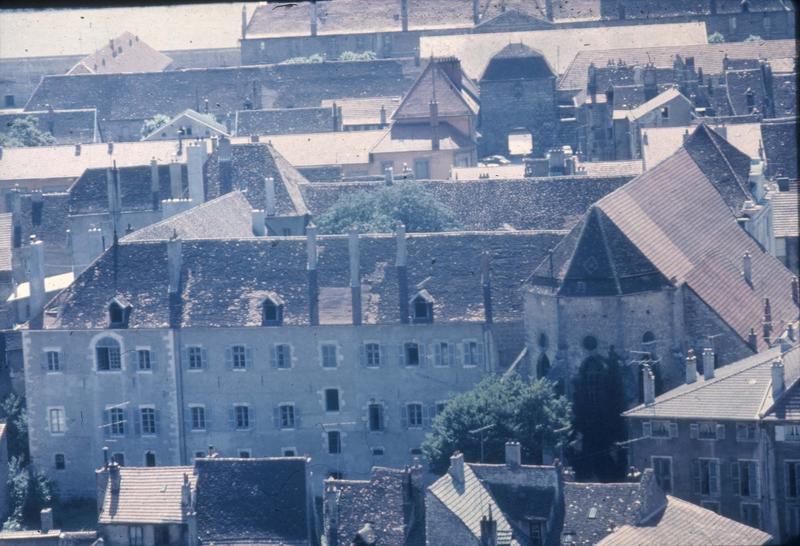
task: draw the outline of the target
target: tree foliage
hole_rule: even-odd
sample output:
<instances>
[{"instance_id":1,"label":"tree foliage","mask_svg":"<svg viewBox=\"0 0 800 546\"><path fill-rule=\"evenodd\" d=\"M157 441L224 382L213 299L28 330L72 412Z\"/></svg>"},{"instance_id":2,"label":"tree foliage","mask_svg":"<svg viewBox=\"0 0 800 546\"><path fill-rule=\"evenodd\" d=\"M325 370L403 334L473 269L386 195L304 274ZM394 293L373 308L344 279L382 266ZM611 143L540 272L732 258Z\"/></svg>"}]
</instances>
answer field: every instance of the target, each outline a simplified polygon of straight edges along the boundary
<instances>
[{"instance_id":1,"label":"tree foliage","mask_svg":"<svg viewBox=\"0 0 800 546\"><path fill-rule=\"evenodd\" d=\"M437 232L457 229L458 225L452 212L421 185L416 182L402 182L372 190L364 190L342 195L329 209L319 216L317 221L320 233L344 233L353 226L360 232L391 232L399 222L403 222L408 232Z\"/></svg>"},{"instance_id":2,"label":"tree foliage","mask_svg":"<svg viewBox=\"0 0 800 546\"><path fill-rule=\"evenodd\" d=\"M377 57L376 53L373 51L356 52L352 51L346 51L341 53L338 59L340 61L362 61L375 60Z\"/></svg>"},{"instance_id":3,"label":"tree foliage","mask_svg":"<svg viewBox=\"0 0 800 546\"><path fill-rule=\"evenodd\" d=\"M152 118L145 120L141 130L142 137L149 135L160 128L168 124L171 118L169 116L162 114L155 114Z\"/></svg>"},{"instance_id":4,"label":"tree foliage","mask_svg":"<svg viewBox=\"0 0 800 546\"><path fill-rule=\"evenodd\" d=\"M302 56L290 58L285 60L280 63L282 64L305 64L320 63L325 62L326 58L325 54L320 54L316 53L309 56Z\"/></svg>"},{"instance_id":5,"label":"tree foliage","mask_svg":"<svg viewBox=\"0 0 800 546\"><path fill-rule=\"evenodd\" d=\"M756 42L761 41L763 40L761 36L751 34L743 41L748 42Z\"/></svg>"},{"instance_id":6,"label":"tree foliage","mask_svg":"<svg viewBox=\"0 0 800 546\"><path fill-rule=\"evenodd\" d=\"M17 457L23 464L27 464L28 458L28 426L25 399L11 392L0 404L0 409L6 422L6 432L8 440L8 447L9 457Z\"/></svg>"},{"instance_id":7,"label":"tree foliage","mask_svg":"<svg viewBox=\"0 0 800 546\"><path fill-rule=\"evenodd\" d=\"M42 471L32 471L30 465L26 465L17 457L12 457L9 462L7 487L8 485L10 515L3 525L3 530L22 530L26 525L35 526L41 509L52 505L54 498L54 488L52 483Z\"/></svg>"},{"instance_id":8,"label":"tree foliage","mask_svg":"<svg viewBox=\"0 0 800 546\"><path fill-rule=\"evenodd\" d=\"M430 463L432 471L440 474L445 472L449 465L449 457L456 451L463 452L466 461L480 462L481 450L481 435L468 432L487 426L492 427L484 432L484 463L502 463L505 455L505 441L516 440L521 444L523 463L541 463L544 450L563 446L569 434L571 410L569 402L563 397L556 395L553 383L546 379L539 379L532 383L525 382L517 376L503 377L491 376L484 379L472 390L457 396L448 402L444 409L434 420L432 433L428 435L422 447Z\"/></svg>"},{"instance_id":9,"label":"tree foliage","mask_svg":"<svg viewBox=\"0 0 800 546\"><path fill-rule=\"evenodd\" d=\"M708 36L708 43L724 43L725 41L724 35L717 31Z\"/></svg>"},{"instance_id":10,"label":"tree foliage","mask_svg":"<svg viewBox=\"0 0 800 546\"><path fill-rule=\"evenodd\" d=\"M38 119L32 116L26 116L12 120L0 134L0 145L7 147L25 147L42 146L54 144L55 140L51 133L39 129L38 124Z\"/></svg>"}]
</instances>

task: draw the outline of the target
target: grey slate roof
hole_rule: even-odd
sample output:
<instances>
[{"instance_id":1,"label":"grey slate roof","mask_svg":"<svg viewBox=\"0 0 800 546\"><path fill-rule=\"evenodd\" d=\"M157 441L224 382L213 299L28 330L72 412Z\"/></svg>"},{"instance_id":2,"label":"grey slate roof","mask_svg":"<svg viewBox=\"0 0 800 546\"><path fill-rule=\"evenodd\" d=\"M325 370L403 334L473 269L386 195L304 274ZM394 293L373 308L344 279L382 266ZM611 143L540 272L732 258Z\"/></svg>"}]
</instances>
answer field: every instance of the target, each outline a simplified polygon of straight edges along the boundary
<instances>
[{"instance_id":1,"label":"grey slate roof","mask_svg":"<svg viewBox=\"0 0 800 546\"><path fill-rule=\"evenodd\" d=\"M496 81L520 79L547 78L555 75L545 57L539 52L523 44L509 44L493 56L480 79L484 81Z\"/></svg>"},{"instance_id":2,"label":"grey slate roof","mask_svg":"<svg viewBox=\"0 0 800 546\"><path fill-rule=\"evenodd\" d=\"M430 116L430 103L435 98L438 104L438 114L440 118L473 115L478 114L474 104L469 102L460 86L464 77L461 71L459 62L442 62L432 59L405 95L392 116L396 120L428 120ZM452 68L455 73L449 73L447 68Z\"/></svg>"},{"instance_id":3,"label":"grey slate roof","mask_svg":"<svg viewBox=\"0 0 800 546\"><path fill-rule=\"evenodd\" d=\"M252 236L251 205L242 191L234 191L131 233L122 238L122 242L167 240L175 234L182 239L197 239L206 238L211 235L221 238L244 238Z\"/></svg>"},{"instance_id":4,"label":"grey slate roof","mask_svg":"<svg viewBox=\"0 0 800 546\"><path fill-rule=\"evenodd\" d=\"M156 72L165 70L172 63L172 59L149 46L137 36L126 31L93 53L83 58L69 71L73 74L94 73L100 74L105 73Z\"/></svg>"},{"instance_id":5,"label":"grey slate roof","mask_svg":"<svg viewBox=\"0 0 800 546\"><path fill-rule=\"evenodd\" d=\"M783 237L800 237L800 188L797 181L791 181L788 191L779 191L770 193L771 197L773 212L773 233L776 238Z\"/></svg>"},{"instance_id":6,"label":"grey slate roof","mask_svg":"<svg viewBox=\"0 0 800 546\"><path fill-rule=\"evenodd\" d=\"M183 477L187 475L191 487L194 492L197 479L191 466L167 466L163 467L120 467L120 490L117 494L111 492L111 479L108 480L101 510L97 520L99 524L115 525L122 524L141 524L184 523L184 518L181 505Z\"/></svg>"},{"instance_id":7,"label":"grey slate roof","mask_svg":"<svg viewBox=\"0 0 800 546\"><path fill-rule=\"evenodd\" d=\"M165 242L145 242L123 243L107 251L75 280L72 285L49 303L42 327L46 329L84 329L105 328L107 320L105 305L114 297L122 296L132 304L129 328L156 328L171 325L221 327L257 327L261 325L260 305L268 291L277 293L285 302L284 325L305 325L309 324L305 238L264 238L184 241L182 245L182 280L180 297L172 301L168 296L167 251ZM522 319L522 284L527 274L561 238L560 232L541 232L503 233L457 232L431 234L410 234L407 241L409 289L413 292L423 286L434 297L434 322L483 322L484 316L479 254L483 249L491 253L494 320L498 323L514 322ZM396 249L394 237L381 235L362 236L360 244L364 324L399 323L398 283L394 263ZM349 290L348 242L346 236L322 236L318 238L319 252L320 317L325 318L325 289ZM338 308L343 298L337 297L332 304Z\"/></svg>"},{"instance_id":8,"label":"grey slate roof","mask_svg":"<svg viewBox=\"0 0 800 546\"><path fill-rule=\"evenodd\" d=\"M236 112L235 125L235 134L240 136L245 135L264 135L310 133L334 131L334 121L332 109L324 107L308 107L304 108L249 110L241 110Z\"/></svg>"},{"instance_id":9,"label":"grey slate roof","mask_svg":"<svg viewBox=\"0 0 800 546\"><path fill-rule=\"evenodd\" d=\"M85 171L73 184L69 189L69 214L82 214L104 212L109 211L107 173L112 169L100 168L92 168ZM131 211L152 210L153 202L151 188L151 169L149 165L122 167L117 169L119 180L121 206L123 211ZM159 199L170 199L169 165L159 165ZM185 193L187 186L187 177L186 164L181 164L183 189Z\"/></svg>"},{"instance_id":10,"label":"grey slate roof","mask_svg":"<svg viewBox=\"0 0 800 546\"><path fill-rule=\"evenodd\" d=\"M309 524L311 501L309 497L310 488L308 484L308 459L300 457L282 458L263 458L241 459L207 458L197 460L194 465L197 472L197 494L196 505L198 538L202 544L227 543L285 544L310 546L315 543Z\"/></svg>"},{"instance_id":11,"label":"grey slate roof","mask_svg":"<svg viewBox=\"0 0 800 546\"><path fill-rule=\"evenodd\" d=\"M761 127L764 151L767 163L768 176L776 177L780 176L794 179L798 179L798 160L797 117L770 120L764 120Z\"/></svg>"},{"instance_id":12,"label":"grey slate roof","mask_svg":"<svg viewBox=\"0 0 800 546\"><path fill-rule=\"evenodd\" d=\"M4 132L6 127L11 124L14 120L28 116L35 117L39 130L48 132L53 135L56 144L94 143L100 139L97 133L97 114L94 108L85 109L42 111L6 111L0 110L0 132Z\"/></svg>"}]
</instances>

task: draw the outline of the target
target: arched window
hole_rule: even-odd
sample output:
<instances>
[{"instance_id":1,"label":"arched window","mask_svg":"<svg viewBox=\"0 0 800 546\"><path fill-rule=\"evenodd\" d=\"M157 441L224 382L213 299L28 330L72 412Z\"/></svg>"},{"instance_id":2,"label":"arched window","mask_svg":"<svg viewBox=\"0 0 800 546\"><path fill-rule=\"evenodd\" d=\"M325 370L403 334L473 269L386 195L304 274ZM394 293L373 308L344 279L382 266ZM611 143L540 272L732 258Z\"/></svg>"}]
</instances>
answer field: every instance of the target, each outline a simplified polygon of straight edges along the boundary
<instances>
[{"instance_id":1,"label":"arched window","mask_svg":"<svg viewBox=\"0 0 800 546\"><path fill-rule=\"evenodd\" d=\"M282 324L283 316L283 301L275 295L271 295L265 299L262 305L262 325L267 326L279 326Z\"/></svg>"},{"instance_id":2,"label":"arched window","mask_svg":"<svg viewBox=\"0 0 800 546\"><path fill-rule=\"evenodd\" d=\"M582 344L585 349L589 351L592 351L596 349L598 345L598 342L596 337L590 335L583 338Z\"/></svg>"},{"instance_id":3,"label":"arched window","mask_svg":"<svg viewBox=\"0 0 800 546\"><path fill-rule=\"evenodd\" d=\"M546 377L549 372L550 368L550 362L548 357L547 357L546 353L542 353L539 358L537 362L537 378Z\"/></svg>"},{"instance_id":4,"label":"arched window","mask_svg":"<svg viewBox=\"0 0 800 546\"><path fill-rule=\"evenodd\" d=\"M101 371L113 371L121 369L121 351L119 342L111 337L106 337L97 342L95 349L96 370Z\"/></svg>"}]
</instances>

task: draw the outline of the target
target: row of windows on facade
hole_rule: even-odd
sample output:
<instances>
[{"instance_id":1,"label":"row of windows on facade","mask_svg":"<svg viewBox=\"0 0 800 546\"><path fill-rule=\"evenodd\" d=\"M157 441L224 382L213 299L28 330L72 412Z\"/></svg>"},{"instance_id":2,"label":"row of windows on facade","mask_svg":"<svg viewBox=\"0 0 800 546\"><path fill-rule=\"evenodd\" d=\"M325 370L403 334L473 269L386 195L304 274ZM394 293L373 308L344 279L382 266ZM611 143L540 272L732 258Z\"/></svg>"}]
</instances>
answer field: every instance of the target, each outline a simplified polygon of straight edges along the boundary
<instances>
[{"instance_id":1,"label":"row of windows on facade","mask_svg":"<svg viewBox=\"0 0 800 546\"><path fill-rule=\"evenodd\" d=\"M420 367L429 359L434 366L447 367L459 364L465 367L475 367L484 365L484 345L476 341L468 340L461 343L445 341L436 342L428 346L415 342L408 342L398 345L390 345L373 342L363 343L359 349L359 360L362 367L377 368L394 362L404 367ZM95 346L95 363L97 371L118 371L122 369L122 353L120 343L112 338L102 338ZM233 345L225 348L225 359L227 368L235 370L245 370L254 366L253 349L243 345ZM191 370L207 369L209 362L207 350L201 346L186 346L182 352L184 366ZM279 343L270 348L270 363L272 368L287 369L293 368L292 345ZM320 362L323 368L338 368L340 359L339 346L334 343L322 343L319 348ZM64 372L66 366L58 349L45 349L41 368L48 373ZM140 371L153 371L156 364L156 353L150 349L140 348L134 351L136 369Z\"/></svg>"},{"instance_id":2,"label":"row of windows on facade","mask_svg":"<svg viewBox=\"0 0 800 546\"><path fill-rule=\"evenodd\" d=\"M689 424L689 438L703 440L724 440L726 436L726 424L710 421L702 421ZM642 421L642 434L645 437L667 439L679 438L678 422L665 420ZM758 430L758 424L754 422L736 423L736 440L740 442L755 442L759 441ZM786 424L776 428L776 439L783 441L800 441L800 424Z\"/></svg>"}]
</instances>

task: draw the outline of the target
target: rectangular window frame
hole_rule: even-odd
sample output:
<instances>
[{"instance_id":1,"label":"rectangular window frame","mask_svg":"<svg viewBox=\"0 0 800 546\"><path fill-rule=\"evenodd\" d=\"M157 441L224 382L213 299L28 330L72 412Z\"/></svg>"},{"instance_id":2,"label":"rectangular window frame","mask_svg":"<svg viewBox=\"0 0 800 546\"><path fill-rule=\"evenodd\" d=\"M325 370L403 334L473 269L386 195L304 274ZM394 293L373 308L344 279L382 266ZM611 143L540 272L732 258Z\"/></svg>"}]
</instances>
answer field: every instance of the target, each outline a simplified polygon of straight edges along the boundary
<instances>
[{"instance_id":1,"label":"rectangular window frame","mask_svg":"<svg viewBox=\"0 0 800 546\"><path fill-rule=\"evenodd\" d=\"M280 430L296 430L296 404L293 402L283 402L278 405Z\"/></svg>"},{"instance_id":2,"label":"rectangular window frame","mask_svg":"<svg viewBox=\"0 0 800 546\"><path fill-rule=\"evenodd\" d=\"M407 428L412 429L423 429L425 420L424 413L424 405L422 402L415 401L406 403L407 423ZM412 423L412 407L414 410L415 418L414 423Z\"/></svg>"},{"instance_id":3,"label":"rectangular window frame","mask_svg":"<svg viewBox=\"0 0 800 546\"><path fill-rule=\"evenodd\" d=\"M758 427L756 422L736 422L736 442L758 442Z\"/></svg>"},{"instance_id":4,"label":"rectangular window frame","mask_svg":"<svg viewBox=\"0 0 800 546\"><path fill-rule=\"evenodd\" d=\"M760 529L762 525L762 508L760 503L750 502L741 502L739 510L740 521L745 524L755 528ZM755 511L757 522L753 523L754 522L749 521L745 514L746 509L750 509Z\"/></svg>"},{"instance_id":5,"label":"rectangular window frame","mask_svg":"<svg viewBox=\"0 0 800 546\"><path fill-rule=\"evenodd\" d=\"M672 456L653 455L655 456L651 456L651 467L658 483L661 488L665 493L670 494L673 490L674 483L673 460ZM666 461L669 470L668 474L669 483L668 487L664 487L663 481L656 463L657 459L659 461Z\"/></svg>"},{"instance_id":6,"label":"rectangular window frame","mask_svg":"<svg viewBox=\"0 0 800 546\"><path fill-rule=\"evenodd\" d=\"M247 369L248 365L248 361L247 354L248 350L245 345L238 344L230 346L231 354L231 368L236 371L243 371Z\"/></svg>"},{"instance_id":7,"label":"rectangular window frame","mask_svg":"<svg viewBox=\"0 0 800 546\"><path fill-rule=\"evenodd\" d=\"M253 422L251 408L250 404L246 403L233 403L233 420L234 430L239 431L248 431L253 429Z\"/></svg>"},{"instance_id":8,"label":"rectangular window frame","mask_svg":"<svg viewBox=\"0 0 800 546\"><path fill-rule=\"evenodd\" d=\"M329 455L341 455L343 450L342 449L342 432L339 430L327 430L326 433L326 450Z\"/></svg>"},{"instance_id":9,"label":"rectangular window frame","mask_svg":"<svg viewBox=\"0 0 800 546\"><path fill-rule=\"evenodd\" d=\"M320 345L320 363L323 370L330 370L337 369L339 364L339 351L337 343L329 342L322 342ZM332 361L332 365L330 365Z\"/></svg>"},{"instance_id":10,"label":"rectangular window frame","mask_svg":"<svg viewBox=\"0 0 800 546\"><path fill-rule=\"evenodd\" d=\"M62 374L64 370L63 369L61 355L61 349L57 347L47 347L43 348L45 363L44 367L47 374Z\"/></svg>"},{"instance_id":11,"label":"rectangular window frame","mask_svg":"<svg viewBox=\"0 0 800 546\"><path fill-rule=\"evenodd\" d=\"M205 354L203 346L199 345L191 345L186 347L186 353L188 360L187 367L190 372L198 372L204 370L207 364L205 361Z\"/></svg>"},{"instance_id":12,"label":"rectangular window frame","mask_svg":"<svg viewBox=\"0 0 800 546\"><path fill-rule=\"evenodd\" d=\"M382 363L381 358L381 344L377 341L364 341L364 363L365 367L373 369L380 368Z\"/></svg>"},{"instance_id":13,"label":"rectangular window frame","mask_svg":"<svg viewBox=\"0 0 800 546\"><path fill-rule=\"evenodd\" d=\"M114 437L123 437L127 434L126 410L118 406L111 406L106 408L108 415L109 436Z\"/></svg>"},{"instance_id":14,"label":"rectangular window frame","mask_svg":"<svg viewBox=\"0 0 800 546\"><path fill-rule=\"evenodd\" d=\"M65 410L64 406L47 406L48 430L51 435L64 435L67 430L67 423Z\"/></svg>"},{"instance_id":15,"label":"rectangular window frame","mask_svg":"<svg viewBox=\"0 0 800 546\"><path fill-rule=\"evenodd\" d=\"M292 355L292 346L287 343L275 343L272 349L273 351L275 365L274 367L279 370L289 370L293 368Z\"/></svg>"},{"instance_id":16,"label":"rectangular window frame","mask_svg":"<svg viewBox=\"0 0 800 546\"><path fill-rule=\"evenodd\" d=\"M327 413L340 413L342 406L341 389L334 387L327 387L323 389L323 401L324 411ZM336 392L336 409L330 409L329 399L328 392Z\"/></svg>"},{"instance_id":17,"label":"rectangular window frame","mask_svg":"<svg viewBox=\"0 0 800 546\"><path fill-rule=\"evenodd\" d=\"M144 546L144 526L133 525L128 527L128 546Z\"/></svg>"},{"instance_id":18,"label":"rectangular window frame","mask_svg":"<svg viewBox=\"0 0 800 546\"><path fill-rule=\"evenodd\" d=\"M140 373L153 373L153 355L150 347L136 347L136 370Z\"/></svg>"},{"instance_id":19,"label":"rectangular window frame","mask_svg":"<svg viewBox=\"0 0 800 546\"><path fill-rule=\"evenodd\" d=\"M463 341L463 353L462 364L464 368L476 368L480 366L483 360L482 355L479 353L481 344L477 340L471 339Z\"/></svg>"},{"instance_id":20,"label":"rectangular window frame","mask_svg":"<svg viewBox=\"0 0 800 546\"><path fill-rule=\"evenodd\" d=\"M800 500L800 459L785 459L783 468L784 474L785 497L788 499L796 499ZM792 476L794 479L794 492L792 492ZM793 472L790 467L794 468Z\"/></svg>"},{"instance_id":21,"label":"rectangular window frame","mask_svg":"<svg viewBox=\"0 0 800 546\"><path fill-rule=\"evenodd\" d=\"M380 433L385 432L386 426L386 409L384 404L379 402L372 402L367 405L367 428L370 433ZM377 419L373 419L373 409L378 409ZM377 427L372 425L377 424Z\"/></svg>"},{"instance_id":22,"label":"rectangular window frame","mask_svg":"<svg viewBox=\"0 0 800 546\"><path fill-rule=\"evenodd\" d=\"M189 414L189 418L190 432L206 432L208 429L208 425L206 411L206 406L203 404L188 404Z\"/></svg>"},{"instance_id":23,"label":"rectangular window frame","mask_svg":"<svg viewBox=\"0 0 800 546\"><path fill-rule=\"evenodd\" d=\"M140 405L138 409L139 411L140 424L141 436L157 436L158 431L157 428L157 424L156 409L154 405ZM145 419L146 411L149 418ZM153 426L146 427L146 423Z\"/></svg>"},{"instance_id":24,"label":"rectangular window frame","mask_svg":"<svg viewBox=\"0 0 800 546\"><path fill-rule=\"evenodd\" d=\"M419 368L422 364L422 344L417 341L407 341L403 343L403 363L406 368ZM410 356L411 352L415 347L416 353L416 364L410 364L411 360Z\"/></svg>"}]
</instances>

